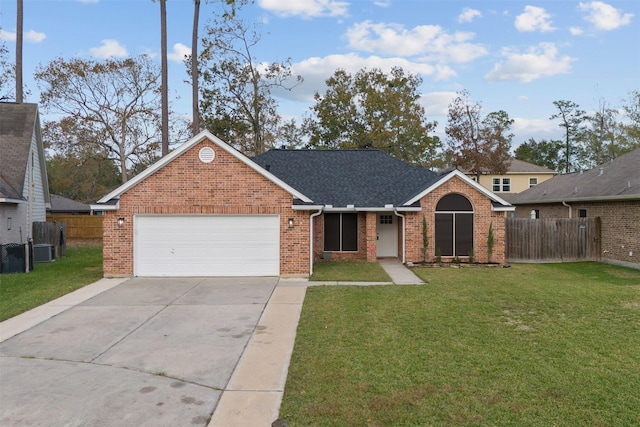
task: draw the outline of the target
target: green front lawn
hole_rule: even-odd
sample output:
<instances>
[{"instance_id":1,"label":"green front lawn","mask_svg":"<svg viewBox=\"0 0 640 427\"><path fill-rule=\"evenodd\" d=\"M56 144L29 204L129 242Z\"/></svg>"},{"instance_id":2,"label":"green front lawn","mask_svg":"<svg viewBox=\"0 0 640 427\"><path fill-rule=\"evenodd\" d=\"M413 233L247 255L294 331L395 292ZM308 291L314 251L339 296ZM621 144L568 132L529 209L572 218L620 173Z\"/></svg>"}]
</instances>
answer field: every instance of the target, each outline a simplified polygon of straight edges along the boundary
<instances>
[{"instance_id":1,"label":"green front lawn","mask_svg":"<svg viewBox=\"0 0 640 427\"><path fill-rule=\"evenodd\" d=\"M88 245L67 246L67 256L50 263L35 263L33 272L27 273L0 274L0 321L2 321L52 300L98 280L102 277L102 246L95 244Z\"/></svg>"},{"instance_id":2,"label":"green front lawn","mask_svg":"<svg viewBox=\"0 0 640 427\"><path fill-rule=\"evenodd\" d=\"M311 281L356 281L379 282L392 282L390 277L378 263L372 263L361 261L323 261L314 263L314 270L313 274L310 278Z\"/></svg>"},{"instance_id":3,"label":"green front lawn","mask_svg":"<svg viewBox=\"0 0 640 427\"><path fill-rule=\"evenodd\" d=\"M640 271L596 263L515 265L510 268L424 268L415 270L427 285L411 286L342 287L311 287L307 290L280 414L292 426L422 426L439 425L472 426L498 425L537 426L632 426L640 423Z\"/></svg>"}]
</instances>

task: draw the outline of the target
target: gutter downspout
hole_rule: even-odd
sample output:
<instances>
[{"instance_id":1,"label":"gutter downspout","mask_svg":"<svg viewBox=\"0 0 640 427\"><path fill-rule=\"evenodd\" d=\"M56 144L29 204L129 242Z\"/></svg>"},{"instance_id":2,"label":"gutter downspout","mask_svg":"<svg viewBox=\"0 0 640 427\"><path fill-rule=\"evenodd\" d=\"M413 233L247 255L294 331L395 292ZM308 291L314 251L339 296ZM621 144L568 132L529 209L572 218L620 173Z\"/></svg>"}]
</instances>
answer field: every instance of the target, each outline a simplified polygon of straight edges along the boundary
<instances>
[{"instance_id":1,"label":"gutter downspout","mask_svg":"<svg viewBox=\"0 0 640 427\"><path fill-rule=\"evenodd\" d=\"M397 216L402 218L402 262L404 265L406 261L405 256L406 247L405 230L406 223L405 216L401 214L394 207L394 214Z\"/></svg>"},{"instance_id":2,"label":"gutter downspout","mask_svg":"<svg viewBox=\"0 0 640 427\"><path fill-rule=\"evenodd\" d=\"M323 208L321 208L317 212L310 215L310 271L309 275L310 277L313 273L314 249L314 228L313 223L314 217L318 216L319 215L323 212Z\"/></svg>"},{"instance_id":3,"label":"gutter downspout","mask_svg":"<svg viewBox=\"0 0 640 427\"><path fill-rule=\"evenodd\" d=\"M572 207L565 202L563 200L562 205L564 205L564 206L569 208L569 217L571 220L572 216Z\"/></svg>"}]
</instances>

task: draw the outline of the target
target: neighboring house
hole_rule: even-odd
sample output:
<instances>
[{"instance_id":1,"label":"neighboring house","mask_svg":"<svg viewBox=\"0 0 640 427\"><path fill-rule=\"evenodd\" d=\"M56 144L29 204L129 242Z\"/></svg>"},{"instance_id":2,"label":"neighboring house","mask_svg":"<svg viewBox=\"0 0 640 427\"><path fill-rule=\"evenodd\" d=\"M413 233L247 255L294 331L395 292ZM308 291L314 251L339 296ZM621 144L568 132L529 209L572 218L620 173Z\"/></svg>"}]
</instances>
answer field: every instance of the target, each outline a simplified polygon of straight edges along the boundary
<instances>
[{"instance_id":1,"label":"neighboring house","mask_svg":"<svg viewBox=\"0 0 640 427\"><path fill-rule=\"evenodd\" d=\"M516 207L516 216L523 218L552 218L601 217L601 244L603 260L618 263L630 263L640 266L640 149L637 149L591 170L559 175L510 199Z\"/></svg>"},{"instance_id":2,"label":"neighboring house","mask_svg":"<svg viewBox=\"0 0 640 427\"><path fill-rule=\"evenodd\" d=\"M519 193L537 185L553 177L557 172L547 168L512 158L507 172L504 175L492 174L487 171L482 172L479 183L484 187L497 194L504 197L509 200L510 194ZM476 175L467 171L464 172L472 179L476 181Z\"/></svg>"},{"instance_id":3,"label":"neighboring house","mask_svg":"<svg viewBox=\"0 0 640 427\"><path fill-rule=\"evenodd\" d=\"M51 205L49 209L47 209L47 213L51 214L60 215L91 215L91 206L87 204L81 203L71 199L58 195L51 194Z\"/></svg>"},{"instance_id":4,"label":"neighboring house","mask_svg":"<svg viewBox=\"0 0 640 427\"><path fill-rule=\"evenodd\" d=\"M433 260L438 246L444 259L465 258L474 249L476 261L486 262L488 228L493 224L495 243L492 261L504 262L505 214L515 208L457 171L439 175L424 168L410 165L377 150L271 150L252 160L206 131L196 136L129 181L99 200L91 209L104 211L104 274L108 276L226 276L257 275L306 276L312 273L313 261L322 258L375 261L379 257L395 257L404 262L422 261L422 217L427 218L429 242L427 260Z\"/></svg>"},{"instance_id":5,"label":"neighboring house","mask_svg":"<svg viewBox=\"0 0 640 427\"><path fill-rule=\"evenodd\" d=\"M46 209L50 203L48 184L38 108L37 104L0 103L0 244L15 243L26 243L32 236L32 224L37 221L46 222Z\"/></svg>"}]
</instances>

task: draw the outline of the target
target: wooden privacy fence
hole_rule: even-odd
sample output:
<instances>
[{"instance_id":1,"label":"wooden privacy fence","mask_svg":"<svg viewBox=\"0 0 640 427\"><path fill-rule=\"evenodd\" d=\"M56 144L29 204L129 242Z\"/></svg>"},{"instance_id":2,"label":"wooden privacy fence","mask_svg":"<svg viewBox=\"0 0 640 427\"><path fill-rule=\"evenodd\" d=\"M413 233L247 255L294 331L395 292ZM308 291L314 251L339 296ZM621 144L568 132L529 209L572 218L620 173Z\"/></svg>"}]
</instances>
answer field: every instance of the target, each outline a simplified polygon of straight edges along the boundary
<instances>
[{"instance_id":1,"label":"wooden privacy fence","mask_svg":"<svg viewBox=\"0 0 640 427\"><path fill-rule=\"evenodd\" d=\"M66 222L67 238L94 239L102 239L103 235L103 216L89 215L47 215L47 222Z\"/></svg>"},{"instance_id":2,"label":"wooden privacy fence","mask_svg":"<svg viewBox=\"0 0 640 427\"><path fill-rule=\"evenodd\" d=\"M594 218L560 218L538 219L506 218L506 257L508 262L527 262L595 260L601 260L601 222L600 217Z\"/></svg>"},{"instance_id":3,"label":"wooden privacy fence","mask_svg":"<svg viewBox=\"0 0 640 427\"><path fill-rule=\"evenodd\" d=\"M67 240L66 225L64 222L34 222L32 227L33 235L33 244L36 245L46 244L53 245L54 249L54 257L58 258L66 256L66 238Z\"/></svg>"}]
</instances>

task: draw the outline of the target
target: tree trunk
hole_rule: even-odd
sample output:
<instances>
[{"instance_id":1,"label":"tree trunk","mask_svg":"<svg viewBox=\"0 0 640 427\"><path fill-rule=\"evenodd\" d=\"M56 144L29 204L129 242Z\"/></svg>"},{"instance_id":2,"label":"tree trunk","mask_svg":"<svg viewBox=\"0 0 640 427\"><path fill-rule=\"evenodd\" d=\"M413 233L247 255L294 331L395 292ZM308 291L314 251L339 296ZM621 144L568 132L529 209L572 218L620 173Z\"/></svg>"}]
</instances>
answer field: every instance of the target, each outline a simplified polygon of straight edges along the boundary
<instances>
[{"instance_id":1,"label":"tree trunk","mask_svg":"<svg viewBox=\"0 0 640 427\"><path fill-rule=\"evenodd\" d=\"M23 103L23 58L22 60L23 52L23 0L17 0L17 20L16 43L16 61L15 68L16 74L15 78L16 82L16 103Z\"/></svg>"},{"instance_id":2,"label":"tree trunk","mask_svg":"<svg viewBox=\"0 0 640 427\"><path fill-rule=\"evenodd\" d=\"M200 123L198 99L199 86L198 81L199 77L198 72L198 25L199 18L200 0L194 0L194 14L192 34L192 46L191 67L192 89L192 132L194 136L200 131Z\"/></svg>"},{"instance_id":3,"label":"tree trunk","mask_svg":"<svg viewBox=\"0 0 640 427\"><path fill-rule=\"evenodd\" d=\"M160 0L161 18L161 59L162 63L161 68L162 79L161 90L161 96L162 110L161 137L162 155L163 157L169 153L168 128L168 82L167 49L166 7L166 0Z\"/></svg>"}]
</instances>

